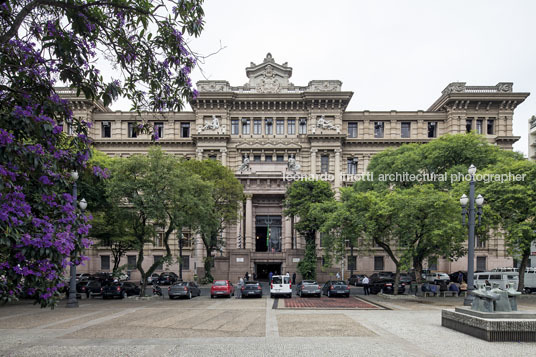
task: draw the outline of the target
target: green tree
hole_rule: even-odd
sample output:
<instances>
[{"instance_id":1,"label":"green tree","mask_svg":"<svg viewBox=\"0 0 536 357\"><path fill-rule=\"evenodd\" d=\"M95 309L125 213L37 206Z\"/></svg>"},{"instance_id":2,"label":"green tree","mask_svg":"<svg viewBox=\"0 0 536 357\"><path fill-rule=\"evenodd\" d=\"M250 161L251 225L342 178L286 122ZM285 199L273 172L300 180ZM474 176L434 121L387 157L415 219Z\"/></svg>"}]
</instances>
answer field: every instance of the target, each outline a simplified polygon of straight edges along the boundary
<instances>
[{"instance_id":1,"label":"green tree","mask_svg":"<svg viewBox=\"0 0 536 357\"><path fill-rule=\"evenodd\" d=\"M286 197L284 203L285 208L284 215L292 217L298 217L299 221L295 225L296 230L305 237L306 245L306 253L304 259L298 263L298 269L304 279L316 279L316 248L315 244L316 234L320 229L324 222L325 216L315 211L315 205L328 202L334 200L334 194L329 183L324 181L303 180L294 182L287 188Z\"/></svg>"}]
</instances>

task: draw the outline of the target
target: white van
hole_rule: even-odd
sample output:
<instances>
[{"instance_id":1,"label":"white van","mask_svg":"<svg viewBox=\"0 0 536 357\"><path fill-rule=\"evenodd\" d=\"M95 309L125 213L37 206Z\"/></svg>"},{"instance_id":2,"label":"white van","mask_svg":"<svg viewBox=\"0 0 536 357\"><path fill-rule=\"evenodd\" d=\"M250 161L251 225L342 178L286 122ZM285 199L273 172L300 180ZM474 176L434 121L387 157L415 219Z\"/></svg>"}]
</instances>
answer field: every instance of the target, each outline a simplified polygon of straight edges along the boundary
<instances>
[{"instance_id":1,"label":"white van","mask_svg":"<svg viewBox=\"0 0 536 357\"><path fill-rule=\"evenodd\" d=\"M270 297L272 298L277 295L292 297L292 289L291 280L290 276L282 275L273 275L270 284Z\"/></svg>"},{"instance_id":2,"label":"white van","mask_svg":"<svg viewBox=\"0 0 536 357\"><path fill-rule=\"evenodd\" d=\"M526 293L529 293L536 292L536 268L534 267L527 267L525 271L524 278L524 288ZM503 272L508 271L513 271L518 272L518 268L513 268L509 267L511 268L499 268L493 269L494 272L497 271Z\"/></svg>"},{"instance_id":3,"label":"white van","mask_svg":"<svg viewBox=\"0 0 536 357\"><path fill-rule=\"evenodd\" d=\"M513 282L514 286L513 287L516 291L518 287L519 277L519 273L515 272L503 272L494 271L490 272L482 272L474 274L474 282L475 288L480 284L486 284L486 280L493 288L494 284L498 284L498 287L502 289L506 289L509 282Z\"/></svg>"}]
</instances>

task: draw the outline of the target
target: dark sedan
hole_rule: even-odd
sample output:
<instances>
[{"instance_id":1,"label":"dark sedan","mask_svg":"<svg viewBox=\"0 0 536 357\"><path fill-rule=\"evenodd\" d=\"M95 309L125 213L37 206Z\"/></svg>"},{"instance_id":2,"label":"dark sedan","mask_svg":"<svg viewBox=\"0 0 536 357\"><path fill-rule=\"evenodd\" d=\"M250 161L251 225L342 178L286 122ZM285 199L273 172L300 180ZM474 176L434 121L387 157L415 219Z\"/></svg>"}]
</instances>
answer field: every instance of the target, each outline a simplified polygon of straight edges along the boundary
<instances>
[{"instance_id":1,"label":"dark sedan","mask_svg":"<svg viewBox=\"0 0 536 357\"><path fill-rule=\"evenodd\" d=\"M116 297L123 298L134 295L140 295L140 288L133 283L129 282L124 282L109 285L102 288L102 293L103 299L112 298Z\"/></svg>"},{"instance_id":2,"label":"dark sedan","mask_svg":"<svg viewBox=\"0 0 536 357\"><path fill-rule=\"evenodd\" d=\"M347 285L345 281L327 281L324 286L322 290L323 294L328 296L329 297L338 296L342 296L349 297L350 295L350 289L348 285Z\"/></svg>"},{"instance_id":3,"label":"dark sedan","mask_svg":"<svg viewBox=\"0 0 536 357\"><path fill-rule=\"evenodd\" d=\"M297 284L297 295L301 297L308 296L316 296L320 297L322 292L322 286L317 283L316 281L312 280L305 280Z\"/></svg>"},{"instance_id":4,"label":"dark sedan","mask_svg":"<svg viewBox=\"0 0 536 357\"><path fill-rule=\"evenodd\" d=\"M85 287L85 293L87 298L93 297L96 296L101 296L102 294L102 288L107 284L99 280L89 280L88 284Z\"/></svg>"},{"instance_id":5,"label":"dark sedan","mask_svg":"<svg viewBox=\"0 0 536 357\"><path fill-rule=\"evenodd\" d=\"M170 299L172 299L180 297L184 297L190 299L195 296L200 296L201 291L199 287L193 282L178 282L168 288L168 294Z\"/></svg>"},{"instance_id":6,"label":"dark sedan","mask_svg":"<svg viewBox=\"0 0 536 357\"><path fill-rule=\"evenodd\" d=\"M242 297L256 297L261 298L262 296L262 287L259 282L253 281L247 281L243 287L242 286L241 291Z\"/></svg>"},{"instance_id":7,"label":"dark sedan","mask_svg":"<svg viewBox=\"0 0 536 357\"><path fill-rule=\"evenodd\" d=\"M351 285L358 286L362 286L362 282L363 278L367 275L361 274L354 274L356 275L351 275L348 281L348 284Z\"/></svg>"},{"instance_id":8,"label":"dark sedan","mask_svg":"<svg viewBox=\"0 0 536 357\"><path fill-rule=\"evenodd\" d=\"M172 272L163 272L165 273L161 273L160 277L158 279L158 284L168 285L172 285L173 284L179 280L178 275Z\"/></svg>"},{"instance_id":9,"label":"dark sedan","mask_svg":"<svg viewBox=\"0 0 536 357\"><path fill-rule=\"evenodd\" d=\"M373 294L377 294L381 292L385 294L393 294L394 292L394 280L390 279L382 279L374 281L370 284L369 285L370 293ZM398 294L403 294L405 291L405 284L403 283L399 283L398 290Z\"/></svg>"}]
</instances>

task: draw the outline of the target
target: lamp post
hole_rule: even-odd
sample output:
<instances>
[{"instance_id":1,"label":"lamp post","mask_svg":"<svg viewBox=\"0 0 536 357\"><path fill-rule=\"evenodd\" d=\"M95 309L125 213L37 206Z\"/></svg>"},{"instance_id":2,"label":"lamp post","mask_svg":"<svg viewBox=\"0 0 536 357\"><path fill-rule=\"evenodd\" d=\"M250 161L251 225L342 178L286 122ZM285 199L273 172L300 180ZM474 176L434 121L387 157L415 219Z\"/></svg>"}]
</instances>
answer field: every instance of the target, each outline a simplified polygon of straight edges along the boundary
<instances>
[{"instance_id":1,"label":"lamp post","mask_svg":"<svg viewBox=\"0 0 536 357\"><path fill-rule=\"evenodd\" d=\"M460 199L460 203L462 208L462 216L464 226L465 224L465 218L468 214L468 257L467 280L467 294L464 300L464 306L471 306L474 299L472 292L474 289L474 262L475 234L475 202L478 208L478 225L480 225L482 210L482 206L484 202L484 198L480 195L475 199L475 187L474 176L476 172L476 167L472 165L468 168L468 172L471 178L470 183L470 187L469 198L464 193ZM467 212L466 207L469 202L469 209Z\"/></svg>"},{"instance_id":2,"label":"lamp post","mask_svg":"<svg viewBox=\"0 0 536 357\"><path fill-rule=\"evenodd\" d=\"M70 282L69 295L67 305L67 307L71 308L78 307L78 302L76 296L77 295L76 288L76 265L71 263L70 270ZM71 176L74 181L73 186L73 202L77 205L77 184L76 182L79 177L77 171L71 172ZM87 203L84 198L79 202L79 206L82 212L83 213L87 207ZM73 263L75 259L74 252L71 256L71 262Z\"/></svg>"}]
</instances>

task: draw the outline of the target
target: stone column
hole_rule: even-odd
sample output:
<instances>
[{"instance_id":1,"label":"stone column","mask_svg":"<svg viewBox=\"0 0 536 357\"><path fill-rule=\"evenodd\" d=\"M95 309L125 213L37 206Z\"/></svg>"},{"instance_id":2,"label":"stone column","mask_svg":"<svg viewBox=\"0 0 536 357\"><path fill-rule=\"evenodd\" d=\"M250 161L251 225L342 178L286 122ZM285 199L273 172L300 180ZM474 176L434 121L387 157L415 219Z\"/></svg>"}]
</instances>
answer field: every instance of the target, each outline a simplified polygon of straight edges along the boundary
<instances>
[{"instance_id":1,"label":"stone column","mask_svg":"<svg viewBox=\"0 0 536 357\"><path fill-rule=\"evenodd\" d=\"M236 248L239 249L244 248L245 242L245 232L243 232L243 216L244 212L243 207L243 203L239 206L238 213L238 217L236 225ZM241 240L241 242L239 245L239 240Z\"/></svg>"},{"instance_id":2,"label":"stone column","mask_svg":"<svg viewBox=\"0 0 536 357\"><path fill-rule=\"evenodd\" d=\"M245 248L250 249L250 251L255 251L255 248L253 244L253 218L254 220L253 213L252 196L251 194L246 196L246 213L245 217L246 221L246 230L245 235L246 243Z\"/></svg>"},{"instance_id":3,"label":"stone column","mask_svg":"<svg viewBox=\"0 0 536 357\"><path fill-rule=\"evenodd\" d=\"M363 157L363 173L367 173L368 171L367 169L369 161L369 156L365 155Z\"/></svg>"},{"instance_id":4,"label":"stone column","mask_svg":"<svg viewBox=\"0 0 536 357\"><path fill-rule=\"evenodd\" d=\"M318 150L316 149L311 149L310 163L311 175L317 174L316 173L316 154Z\"/></svg>"},{"instance_id":5,"label":"stone column","mask_svg":"<svg viewBox=\"0 0 536 357\"><path fill-rule=\"evenodd\" d=\"M334 172L335 176L334 180L335 194L336 198L338 198L340 193L339 192L340 185L341 179L340 181L341 169L341 149L335 149L335 165Z\"/></svg>"},{"instance_id":6,"label":"stone column","mask_svg":"<svg viewBox=\"0 0 536 357\"><path fill-rule=\"evenodd\" d=\"M220 148L221 158L221 162L223 166L227 166L227 150L226 148L222 148L221 150Z\"/></svg>"},{"instance_id":7,"label":"stone column","mask_svg":"<svg viewBox=\"0 0 536 357\"><path fill-rule=\"evenodd\" d=\"M195 248L194 246L195 252L195 257L194 261L196 262L196 268L203 268L204 266L204 259L205 250L202 238L200 234L196 234L194 242L195 242Z\"/></svg>"},{"instance_id":8,"label":"stone column","mask_svg":"<svg viewBox=\"0 0 536 357\"><path fill-rule=\"evenodd\" d=\"M203 149L199 148L196 149L196 154L197 160L203 160Z\"/></svg>"},{"instance_id":9,"label":"stone column","mask_svg":"<svg viewBox=\"0 0 536 357\"><path fill-rule=\"evenodd\" d=\"M283 216L284 224L283 237L283 246L284 251L288 251L292 249L292 245L291 224L291 219L292 218Z\"/></svg>"}]
</instances>

